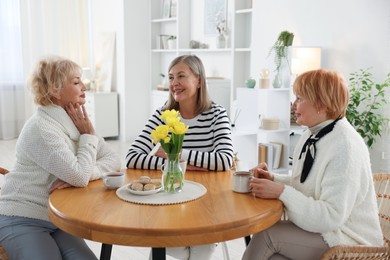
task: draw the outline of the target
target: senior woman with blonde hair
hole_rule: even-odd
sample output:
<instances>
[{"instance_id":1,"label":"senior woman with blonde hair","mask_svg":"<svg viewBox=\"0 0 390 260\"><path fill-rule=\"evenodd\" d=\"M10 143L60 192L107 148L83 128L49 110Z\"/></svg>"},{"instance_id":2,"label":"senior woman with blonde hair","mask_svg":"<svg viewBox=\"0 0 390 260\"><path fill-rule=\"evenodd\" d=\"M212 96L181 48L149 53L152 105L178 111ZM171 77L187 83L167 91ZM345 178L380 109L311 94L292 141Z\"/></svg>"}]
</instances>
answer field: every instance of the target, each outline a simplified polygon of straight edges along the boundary
<instances>
[{"instance_id":1,"label":"senior woman with blonde hair","mask_svg":"<svg viewBox=\"0 0 390 260\"><path fill-rule=\"evenodd\" d=\"M84 187L91 181L101 178L103 172L118 170L120 166L119 156L109 148L102 138L97 136L84 107L86 89L81 79L81 68L75 62L58 57L48 57L38 62L36 69L31 78L31 86L35 101L39 106L35 114L25 123L16 145L16 160L15 167L7 174L1 191L0 202L0 244L5 248L10 259L38 259L42 260L69 259L96 259L95 255L88 247L84 240L73 236L61 230L52 224L48 217L48 204L49 194L55 190L71 186Z\"/></svg>"},{"instance_id":2,"label":"senior woman with blonde hair","mask_svg":"<svg viewBox=\"0 0 390 260\"><path fill-rule=\"evenodd\" d=\"M306 260L319 259L328 248L338 245L383 245L383 238L378 217L378 211L372 177L371 167L368 149L362 138L345 118L346 109L349 98L348 88L343 78L336 72L321 69L304 73L297 77L293 87L296 99L292 106L296 116L298 124L308 127L296 145L293 156L293 166L291 176L275 175L268 171L267 165L263 163L252 169L255 177L250 182L252 192L256 197L269 199L281 199L288 217L288 221L280 221L265 231L254 235L242 258L246 260L275 259L295 259Z\"/></svg>"}]
</instances>

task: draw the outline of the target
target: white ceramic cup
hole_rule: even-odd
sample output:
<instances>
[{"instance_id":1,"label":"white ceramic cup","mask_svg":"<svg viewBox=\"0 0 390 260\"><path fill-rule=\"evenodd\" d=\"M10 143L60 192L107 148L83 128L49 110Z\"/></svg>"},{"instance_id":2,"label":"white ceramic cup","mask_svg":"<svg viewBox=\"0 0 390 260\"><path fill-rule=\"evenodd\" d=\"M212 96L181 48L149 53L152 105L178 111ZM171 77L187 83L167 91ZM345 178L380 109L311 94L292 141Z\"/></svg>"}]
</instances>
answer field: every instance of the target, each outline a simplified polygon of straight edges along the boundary
<instances>
[{"instance_id":1,"label":"white ceramic cup","mask_svg":"<svg viewBox=\"0 0 390 260\"><path fill-rule=\"evenodd\" d=\"M250 191L249 183L250 179L254 176L248 171L237 171L233 173L232 181L232 185L233 191L240 193L249 193Z\"/></svg>"},{"instance_id":2,"label":"white ceramic cup","mask_svg":"<svg viewBox=\"0 0 390 260\"><path fill-rule=\"evenodd\" d=\"M115 189L120 187L123 185L125 177L124 174L124 172L105 172L103 176L103 182L107 189Z\"/></svg>"}]
</instances>

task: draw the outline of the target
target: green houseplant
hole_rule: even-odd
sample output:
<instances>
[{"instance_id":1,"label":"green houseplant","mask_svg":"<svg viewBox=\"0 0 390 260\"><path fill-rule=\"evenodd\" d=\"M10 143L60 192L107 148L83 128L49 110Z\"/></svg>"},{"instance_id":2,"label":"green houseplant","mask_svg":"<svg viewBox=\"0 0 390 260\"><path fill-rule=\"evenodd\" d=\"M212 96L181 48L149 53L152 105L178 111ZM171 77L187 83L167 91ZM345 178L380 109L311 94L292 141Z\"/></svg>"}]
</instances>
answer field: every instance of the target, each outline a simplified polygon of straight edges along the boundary
<instances>
[{"instance_id":1,"label":"green houseplant","mask_svg":"<svg viewBox=\"0 0 390 260\"><path fill-rule=\"evenodd\" d=\"M175 35L170 35L167 40L168 49L175 49L176 47L176 42L177 36Z\"/></svg>"},{"instance_id":2,"label":"green houseplant","mask_svg":"<svg viewBox=\"0 0 390 260\"><path fill-rule=\"evenodd\" d=\"M349 78L350 86L350 100L347 109L346 117L350 123L354 126L357 131L363 138L369 148L374 144L377 137L381 136L382 130L389 120L381 113L381 110L387 102L385 95L386 95L386 90L390 85L390 72L383 83L375 83L373 80L373 76L369 69L361 69L357 72L351 73L351 77Z\"/></svg>"},{"instance_id":3,"label":"green houseplant","mask_svg":"<svg viewBox=\"0 0 390 260\"><path fill-rule=\"evenodd\" d=\"M282 66L283 62L287 63L287 65L289 69L289 77L291 73L290 65L289 62L288 47L292 45L294 37L294 34L288 31L282 31L268 53L268 57L274 52L275 54L274 59L275 67L275 71L276 73L272 83L273 87L278 88L280 88L283 84L283 75Z\"/></svg>"},{"instance_id":4,"label":"green houseplant","mask_svg":"<svg viewBox=\"0 0 390 260\"><path fill-rule=\"evenodd\" d=\"M276 72L279 72L283 59L287 60L287 64L289 64L288 59L288 47L292 45L294 37L294 33L287 31L282 31L273 45L270 50L268 56L273 52L275 52L275 56L274 60L276 68L275 69Z\"/></svg>"}]
</instances>

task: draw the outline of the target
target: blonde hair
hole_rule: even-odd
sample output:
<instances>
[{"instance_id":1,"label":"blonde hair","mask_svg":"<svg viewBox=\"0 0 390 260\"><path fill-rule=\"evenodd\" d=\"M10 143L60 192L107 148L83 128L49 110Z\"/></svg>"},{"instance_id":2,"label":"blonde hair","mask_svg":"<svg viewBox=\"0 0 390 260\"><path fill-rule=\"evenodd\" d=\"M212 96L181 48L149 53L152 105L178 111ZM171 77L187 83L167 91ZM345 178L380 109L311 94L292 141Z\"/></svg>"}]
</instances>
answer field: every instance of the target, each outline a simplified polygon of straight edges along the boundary
<instances>
[{"instance_id":1,"label":"blonde hair","mask_svg":"<svg viewBox=\"0 0 390 260\"><path fill-rule=\"evenodd\" d=\"M328 118L333 119L344 117L346 113L346 109L349 101L349 92L347 84L341 75L336 72L322 69L305 72L297 77L294 83L293 90L296 95L301 96L307 99L318 109L325 108Z\"/></svg>"},{"instance_id":2,"label":"blonde hair","mask_svg":"<svg viewBox=\"0 0 390 260\"><path fill-rule=\"evenodd\" d=\"M45 106L49 105L53 103L51 99L54 94L59 92L68 82L73 76L78 71L81 75L82 69L79 65L74 62L70 60L54 56L50 56L52 57L47 57L41 60L37 63L35 71L31 74L30 81L31 89L33 93L34 97L34 102L39 105Z\"/></svg>"},{"instance_id":3,"label":"blonde hair","mask_svg":"<svg viewBox=\"0 0 390 260\"><path fill-rule=\"evenodd\" d=\"M184 55L175 58L170 64L168 71L169 71L176 65L180 63L186 64L194 75L199 78L199 87L197 93L197 103L195 112L197 115L211 108L212 102L207 91L205 71L202 61L198 57L194 55ZM179 103L175 101L171 92L170 93L167 103L164 105L163 110L170 109L174 109L179 110Z\"/></svg>"}]
</instances>

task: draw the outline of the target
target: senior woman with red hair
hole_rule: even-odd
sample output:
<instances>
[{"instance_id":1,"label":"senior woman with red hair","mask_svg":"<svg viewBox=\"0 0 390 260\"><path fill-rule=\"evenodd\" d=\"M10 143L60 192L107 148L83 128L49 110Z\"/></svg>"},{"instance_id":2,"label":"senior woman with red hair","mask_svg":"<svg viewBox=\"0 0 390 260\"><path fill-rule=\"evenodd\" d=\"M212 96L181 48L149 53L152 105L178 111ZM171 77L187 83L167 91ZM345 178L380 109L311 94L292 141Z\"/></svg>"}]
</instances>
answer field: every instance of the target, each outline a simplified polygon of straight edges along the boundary
<instances>
[{"instance_id":1,"label":"senior woman with red hair","mask_svg":"<svg viewBox=\"0 0 390 260\"><path fill-rule=\"evenodd\" d=\"M362 138L355 130L345 117L346 110L349 98L348 88L342 77L336 72L321 69L304 73L297 77L293 87L296 99L292 106L297 118L297 123L308 127L295 147L293 161L292 176L273 175L268 169L266 164L260 164L252 170L255 177L251 181L250 185L255 196L261 198L279 199L283 202L289 221L280 221L265 231L254 235L244 254L243 259L295 259L306 260L319 259L328 248L338 245L383 245L383 238L378 217L378 211L374 188L368 149Z\"/></svg>"}]
</instances>

